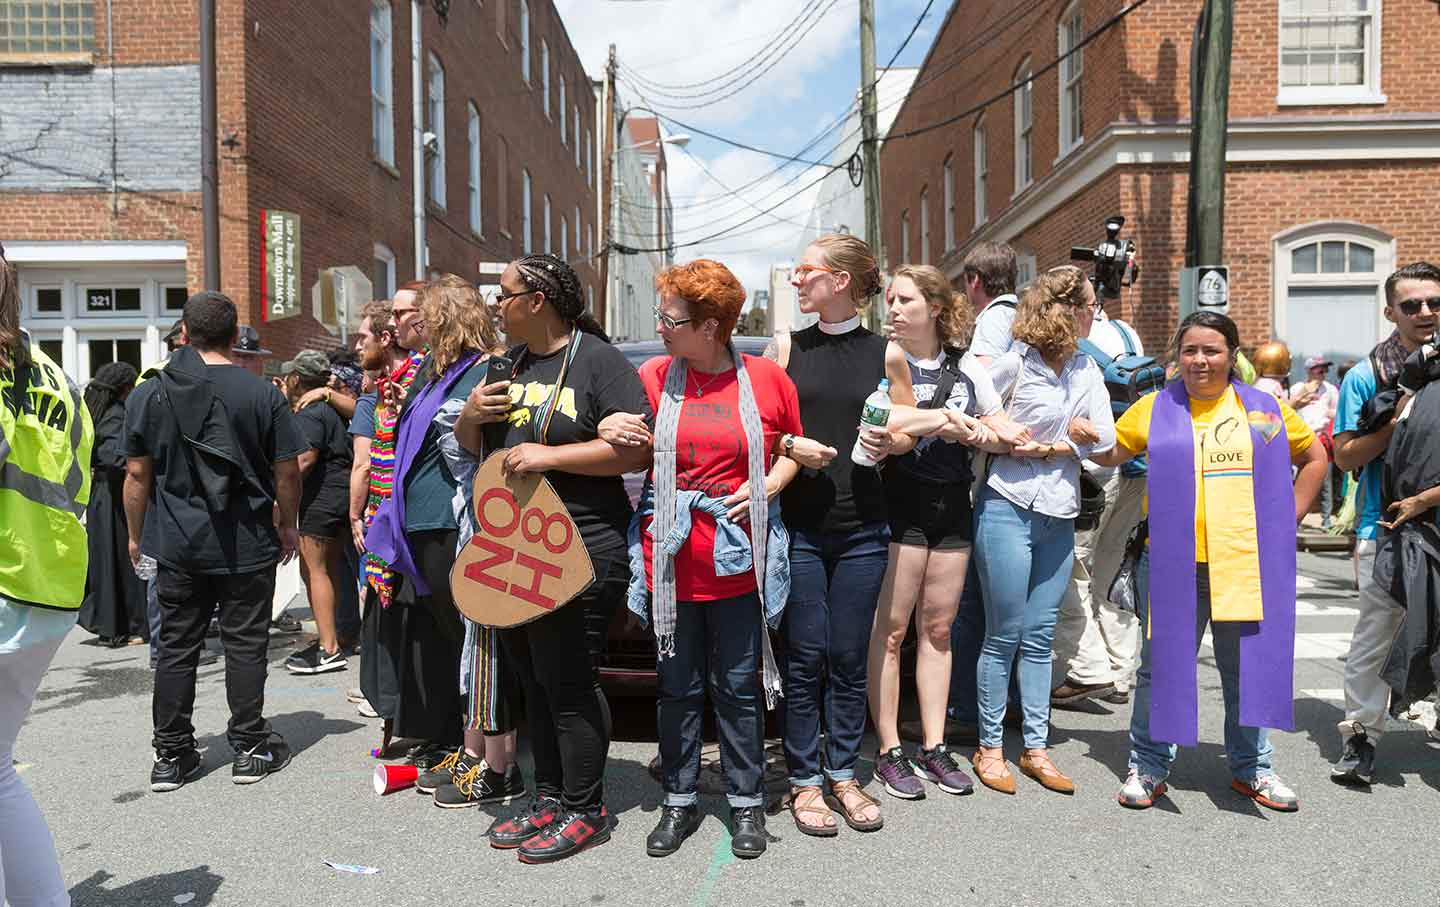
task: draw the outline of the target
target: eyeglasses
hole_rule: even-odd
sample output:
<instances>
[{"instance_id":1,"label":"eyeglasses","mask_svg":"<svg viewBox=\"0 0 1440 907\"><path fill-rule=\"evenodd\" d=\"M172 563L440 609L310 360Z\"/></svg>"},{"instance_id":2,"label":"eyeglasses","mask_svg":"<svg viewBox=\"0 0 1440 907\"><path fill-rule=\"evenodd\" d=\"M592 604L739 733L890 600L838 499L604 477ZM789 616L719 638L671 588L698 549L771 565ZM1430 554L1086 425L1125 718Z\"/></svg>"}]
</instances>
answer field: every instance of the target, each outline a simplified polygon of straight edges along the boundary
<instances>
[{"instance_id":1,"label":"eyeglasses","mask_svg":"<svg viewBox=\"0 0 1440 907\"><path fill-rule=\"evenodd\" d=\"M1412 317L1420 314L1422 305L1427 306L1430 313L1435 314L1440 314L1440 297L1431 297L1402 300L1397 303L1397 307L1406 315Z\"/></svg>"},{"instance_id":2,"label":"eyeglasses","mask_svg":"<svg viewBox=\"0 0 1440 907\"><path fill-rule=\"evenodd\" d=\"M494 305L499 305L510 299L536 292L536 290L523 290L525 291L505 292L496 294L491 298Z\"/></svg>"},{"instance_id":3,"label":"eyeglasses","mask_svg":"<svg viewBox=\"0 0 1440 907\"><path fill-rule=\"evenodd\" d=\"M673 330L685 324L692 322L692 318L675 319L662 312L659 306L655 306L652 311L656 320L668 330Z\"/></svg>"},{"instance_id":4,"label":"eyeglasses","mask_svg":"<svg viewBox=\"0 0 1440 907\"><path fill-rule=\"evenodd\" d=\"M410 315L420 313L418 307L412 307L414 308L395 309L392 311L392 315L395 320L398 321Z\"/></svg>"},{"instance_id":5,"label":"eyeglasses","mask_svg":"<svg viewBox=\"0 0 1440 907\"><path fill-rule=\"evenodd\" d=\"M801 281L805 279L813 272L820 272L834 274L834 270L826 267L810 265L806 264L795 267L792 273L793 279Z\"/></svg>"}]
</instances>

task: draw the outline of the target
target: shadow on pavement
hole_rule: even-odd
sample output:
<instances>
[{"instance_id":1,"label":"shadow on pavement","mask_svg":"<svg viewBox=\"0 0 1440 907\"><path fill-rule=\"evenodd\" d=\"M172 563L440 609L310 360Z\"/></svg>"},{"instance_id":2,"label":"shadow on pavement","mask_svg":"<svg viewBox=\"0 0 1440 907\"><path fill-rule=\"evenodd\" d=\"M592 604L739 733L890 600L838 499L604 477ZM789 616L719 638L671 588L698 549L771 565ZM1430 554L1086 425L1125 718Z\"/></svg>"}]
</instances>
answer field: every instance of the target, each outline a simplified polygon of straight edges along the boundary
<instances>
[{"instance_id":1,"label":"shadow on pavement","mask_svg":"<svg viewBox=\"0 0 1440 907\"><path fill-rule=\"evenodd\" d=\"M69 890L74 907L111 907L128 904L172 904L202 907L212 904L217 891L224 879L211 871L207 864L190 869L146 877L117 888L104 887L115 876L103 871L98 871Z\"/></svg>"},{"instance_id":2,"label":"shadow on pavement","mask_svg":"<svg viewBox=\"0 0 1440 907\"><path fill-rule=\"evenodd\" d=\"M341 735L367 727L363 722L327 717L316 711L308 710L275 715L270 713L267 717L274 731L281 735L289 746L293 756L298 756L324 738ZM225 733L219 733L196 738L200 749L225 754L232 752ZM206 772L222 763L207 755Z\"/></svg>"}]
</instances>

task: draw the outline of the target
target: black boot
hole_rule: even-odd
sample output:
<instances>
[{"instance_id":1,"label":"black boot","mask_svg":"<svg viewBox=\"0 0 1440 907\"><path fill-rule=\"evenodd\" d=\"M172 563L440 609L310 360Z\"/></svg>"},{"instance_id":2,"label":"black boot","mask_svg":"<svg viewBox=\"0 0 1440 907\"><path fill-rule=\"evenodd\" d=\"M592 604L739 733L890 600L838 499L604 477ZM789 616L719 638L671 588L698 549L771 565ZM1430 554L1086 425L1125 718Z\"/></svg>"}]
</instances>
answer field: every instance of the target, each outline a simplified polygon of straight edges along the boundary
<instances>
[{"instance_id":1,"label":"black boot","mask_svg":"<svg viewBox=\"0 0 1440 907\"><path fill-rule=\"evenodd\" d=\"M647 852L650 856L661 857L670 855L677 851L686 839L698 829L702 820L696 804L685 806L663 806L660 818L655 828L647 837Z\"/></svg>"},{"instance_id":2,"label":"black boot","mask_svg":"<svg viewBox=\"0 0 1440 907\"><path fill-rule=\"evenodd\" d=\"M732 853L739 858L756 858L766 851L768 837L765 830L765 814L762 806L732 808Z\"/></svg>"}]
</instances>

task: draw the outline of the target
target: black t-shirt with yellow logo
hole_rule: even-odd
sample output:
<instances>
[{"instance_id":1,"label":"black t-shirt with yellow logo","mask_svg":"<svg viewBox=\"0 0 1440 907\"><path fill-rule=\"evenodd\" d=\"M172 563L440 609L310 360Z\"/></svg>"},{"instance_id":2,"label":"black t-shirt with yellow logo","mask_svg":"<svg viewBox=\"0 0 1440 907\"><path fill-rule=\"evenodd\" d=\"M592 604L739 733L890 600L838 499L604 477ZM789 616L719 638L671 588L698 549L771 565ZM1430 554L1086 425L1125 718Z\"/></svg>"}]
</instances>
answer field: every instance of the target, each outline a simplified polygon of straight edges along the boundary
<instances>
[{"instance_id":1,"label":"black t-shirt with yellow logo","mask_svg":"<svg viewBox=\"0 0 1440 907\"><path fill-rule=\"evenodd\" d=\"M618 412L653 414L636 370L616 347L591 335L585 335L560 390L558 406L550 422L545 442L553 447L598 439L598 425L604 418ZM570 513L591 551L624 545L626 530L633 511L620 476L593 477L554 471L545 474ZM546 356L507 354L517 360L517 370L509 391L514 402L503 446L508 447L538 441L539 417L561 371L567 350L563 348Z\"/></svg>"}]
</instances>

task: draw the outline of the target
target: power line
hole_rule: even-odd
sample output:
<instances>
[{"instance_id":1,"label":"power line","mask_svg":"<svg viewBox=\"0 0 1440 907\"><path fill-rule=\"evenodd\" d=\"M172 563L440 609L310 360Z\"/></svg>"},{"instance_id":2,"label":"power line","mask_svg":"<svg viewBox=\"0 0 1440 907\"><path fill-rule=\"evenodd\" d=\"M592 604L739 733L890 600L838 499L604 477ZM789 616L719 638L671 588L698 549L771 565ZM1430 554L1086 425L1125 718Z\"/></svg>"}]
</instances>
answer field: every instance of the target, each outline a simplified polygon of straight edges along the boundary
<instances>
[{"instance_id":1,"label":"power line","mask_svg":"<svg viewBox=\"0 0 1440 907\"><path fill-rule=\"evenodd\" d=\"M651 79L639 71L626 66L627 73L639 82L648 86L658 94L682 98L697 97L723 90L725 86L714 88L706 88L721 82L733 85L733 77L740 74L768 52L773 53L778 42L792 31L801 20L813 14L823 0L805 0L805 4L792 20L768 38L760 48L735 66L715 76L697 82L668 84ZM705 89L697 95L687 93L696 89Z\"/></svg>"}]
</instances>

